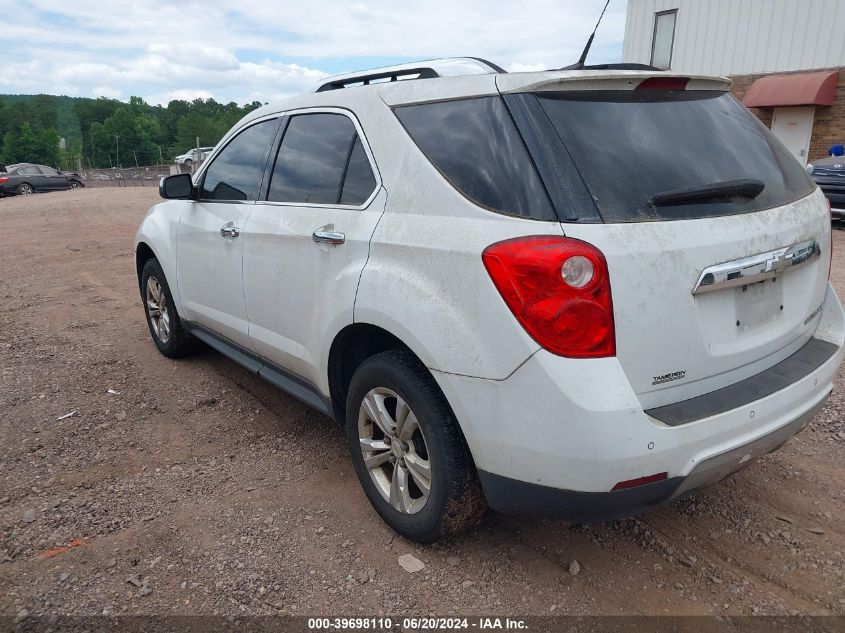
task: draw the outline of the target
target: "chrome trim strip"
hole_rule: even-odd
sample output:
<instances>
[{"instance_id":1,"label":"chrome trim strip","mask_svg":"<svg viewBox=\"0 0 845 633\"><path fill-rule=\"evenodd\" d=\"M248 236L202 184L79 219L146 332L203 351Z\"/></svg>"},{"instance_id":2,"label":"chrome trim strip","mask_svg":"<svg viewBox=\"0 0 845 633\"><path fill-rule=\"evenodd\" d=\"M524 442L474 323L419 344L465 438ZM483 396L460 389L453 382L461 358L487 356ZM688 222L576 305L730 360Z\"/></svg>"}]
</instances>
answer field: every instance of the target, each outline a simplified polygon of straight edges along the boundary
<instances>
[{"instance_id":1,"label":"chrome trim strip","mask_svg":"<svg viewBox=\"0 0 845 633\"><path fill-rule=\"evenodd\" d=\"M693 295L701 294L732 287L742 286L766 280L809 263L820 256L821 250L817 240L809 240L791 246L711 266L703 270L692 291Z\"/></svg>"}]
</instances>

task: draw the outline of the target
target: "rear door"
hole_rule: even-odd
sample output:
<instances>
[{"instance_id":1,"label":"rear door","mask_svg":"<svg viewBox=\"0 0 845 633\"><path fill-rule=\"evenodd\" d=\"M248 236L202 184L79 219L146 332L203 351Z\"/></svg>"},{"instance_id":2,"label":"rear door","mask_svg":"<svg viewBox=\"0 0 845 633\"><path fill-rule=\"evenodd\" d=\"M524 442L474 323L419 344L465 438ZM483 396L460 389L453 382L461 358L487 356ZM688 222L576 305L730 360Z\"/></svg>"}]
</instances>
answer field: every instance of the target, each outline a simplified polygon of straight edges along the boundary
<instances>
[{"instance_id":1,"label":"rear door","mask_svg":"<svg viewBox=\"0 0 845 633\"><path fill-rule=\"evenodd\" d=\"M233 137L201 175L198 200L189 203L181 217L177 238L177 277L185 318L208 329L245 348L251 348L243 291L242 262L244 249L242 233L259 195L270 150L278 129L279 119L271 118L248 126Z\"/></svg>"},{"instance_id":2,"label":"rear door","mask_svg":"<svg viewBox=\"0 0 845 633\"><path fill-rule=\"evenodd\" d=\"M50 167L42 165L38 165L37 168L43 178L44 188L51 191L60 190L64 190L69 188L68 178L56 170Z\"/></svg>"},{"instance_id":3,"label":"rear door","mask_svg":"<svg viewBox=\"0 0 845 633\"><path fill-rule=\"evenodd\" d=\"M50 184L48 178L40 170L36 165L28 165L18 169L18 175L23 177L20 181L21 183L25 182L32 186L34 191L40 192L49 191L50 189Z\"/></svg>"},{"instance_id":4,"label":"rear door","mask_svg":"<svg viewBox=\"0 0 845 633\"><path fill-rule=\"evenodd\" d=\"M291 113L276 156L265 200L256 205L244 232L244 293L250 321L249 332L254 348L265 359L315 384L326 380L319 372L321 359L336 331L351 321L358 281L368 256L370 239L384 208L386 198L371 153L359 124L349 111L338 109L320 109Z\"/></svg>"},{"instance_id":5,"label":"rear door","mask_svg":"<svg viewBox=\"0 0 845 633\"><path fill-rule=\"evenodd\" d=\"M798 350L814 332L826 291L830 256L830 227L825 200L787 149L754 117L729 94L712 90L628 90L554 90L515 98L547 125L572 176L570 191L585 188L595 207L591 209L566 208L574 217L562 224L566 235L595 244L607 257L614 305L618 359L646 409L710 392L768 368Z\"/></svg>"}]
</instances>

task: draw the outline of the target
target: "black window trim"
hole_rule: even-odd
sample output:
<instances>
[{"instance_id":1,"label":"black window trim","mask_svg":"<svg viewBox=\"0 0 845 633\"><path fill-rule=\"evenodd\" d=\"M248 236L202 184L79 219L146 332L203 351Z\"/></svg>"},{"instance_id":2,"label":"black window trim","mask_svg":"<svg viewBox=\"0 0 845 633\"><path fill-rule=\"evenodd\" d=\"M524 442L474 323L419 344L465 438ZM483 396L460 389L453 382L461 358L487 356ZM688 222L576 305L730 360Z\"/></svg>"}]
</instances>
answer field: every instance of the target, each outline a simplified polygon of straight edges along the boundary
<instances>
[{"instance_id":1,"label":"black window trim","mask_svg":"<svg viewBox=\"0 0 845 633\"><path fill-rule=\"evenodd\" d=\"M519 93L505 93L502 97L521 136L540 179L546 189L559 222L564 223L603 223L603 219L590 192L568 150L538 101L536 94L521 92Z\"/></svg>"},{"instance_id":2,"label":"black window trim","mask_svg":"<svg viewBox=\"0 0 845 633\"><path fill-rule=\"evenodd\" d=\"M216 145L213 154L206 159L194 178L194 186L196 193L196 201L211 204L254 204L262 199L267 176L267 164L271 162L270 158L277 141L284 117L281 113L274 113L250 121L227 135ZM276 119L277 124L270 151L265 158L265 166L262 173L262 179L259 185L258 200L219 200L200 197L203 188L207 171L217 158L235 138L253 126Z\"/></svg>"},{"instance_id":3,"label":"black window trim","mask_svg":"<svg viewBox=\"0 0 845 633\"><path fill-rule=\"evenodd\" d=\"M370 206L382 188L382 180L374 156L362 127L354 113L349 109L331 106L316 106L299 108L279 113L279 117L284 117L282 133L278 135L271 152L271 160L269 160L260 198L255 204L271 206L345 209L363 211ZM272 201L268 200L269 188L280 148L287 130L290 120L295 116L303 114L339 114L347 117L353 124L360 139L375 179L375 185L372 192L361 205L353 205L337 203L317 203ZM348 151L343 176L340 182L340 193L342 190L348 165L354 145L354 137Z\"/></svg>"},{"instance_id":4,"label":"black window trim","mask_svg":"<svg viewBox=\"0 0 845 633\"><path fill-rule=\"evenodd\" d=\"M675 13L675 20L673 25L672 40L670 45L669 64L665 70L670 70L674 52L674 44L677 26L678 12L678 8L655 12L654 16L652 37L650 59L650 64L654 66L654 49L656 40L657 28L659 17Z\"/></svg>"}]
</instances>

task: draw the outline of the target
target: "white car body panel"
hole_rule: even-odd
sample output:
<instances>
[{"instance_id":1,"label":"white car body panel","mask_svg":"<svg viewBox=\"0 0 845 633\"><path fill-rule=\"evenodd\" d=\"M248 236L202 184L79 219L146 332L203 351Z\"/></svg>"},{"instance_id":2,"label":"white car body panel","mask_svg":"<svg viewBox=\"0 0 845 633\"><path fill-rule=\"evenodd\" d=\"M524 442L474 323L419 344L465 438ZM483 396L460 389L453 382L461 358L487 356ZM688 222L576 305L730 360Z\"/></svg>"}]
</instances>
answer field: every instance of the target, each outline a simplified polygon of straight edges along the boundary
<instances>
[{"instance_id":1,"label":"white car body panel","mask_svg":"<svg viewBox=\"0 0 845 633\"><path fill-rule=\"evenodd\" d=\"M296 374L319 388L325 396L329 393L326 366L332 341L338 332L353 321L353 308L361 274L369 255L370 239L384 209L387 196L379 185L376 194L364 209L285 205L270 202L257 204L242 236L245 250L243 261L243 292L250 321L249 332L254 350L267 360ZM346 236L343 245L315 244L311 236L314 231L326 225Z\"/></svg>"},{"instance_id":2,"label":"white car body panel","mask_svg":"<svg viewBox=\"0 0 845 633\"><path fill-rule=\"evenodd\" d=\"M184 203L177 238L178 260L177 277L183 317L205 327L242 346L251 348L243 285L242 267L244 244L243 239L221 235L221 228L228 225L240 228L244 227L254 206L251 202L229 202L192 201Z\"/></svg>"}]
</instances>

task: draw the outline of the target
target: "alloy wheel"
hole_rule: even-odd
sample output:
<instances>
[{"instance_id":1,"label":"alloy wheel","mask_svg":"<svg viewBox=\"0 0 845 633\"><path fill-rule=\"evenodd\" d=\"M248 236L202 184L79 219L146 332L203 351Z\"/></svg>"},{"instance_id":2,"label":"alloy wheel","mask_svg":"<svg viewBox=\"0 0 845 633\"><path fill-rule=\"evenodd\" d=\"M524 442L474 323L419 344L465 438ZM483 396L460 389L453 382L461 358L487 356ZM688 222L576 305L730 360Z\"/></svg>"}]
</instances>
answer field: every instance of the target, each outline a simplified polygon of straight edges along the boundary
<instances>
[{"instance_id":1,"label":"alloy wheel","mask_svg":"<svg viewBox=\"0 0 845 633\"><path fill-rule=\"evenodd\" d=\"M362 400L358 420L359 443L365 465L373 482L381 495L396 510L404 514L415 514L424 508L430 496L432 476L428 448L417 418L405 401L390 389L378 387L369 391Z\"/></svg>"},{"instance_id":2,"label":"alloy wheel","mask_svg":"<svg viewBox=\"0 0 845 633\"><path fill-rule=\"evenodd\" d=\"M29 195L33 193L33 189L32 189L31 185L25 183L21 185L20 185L18 190L20 195Z\"/></svg>"},{"instance_id":3,"label":"alloy wheel","mask_svg":"<svg viewBox=\"0 0 845 633\"><path fill-rule=\"evenodd\" d=\"M170 336L170 318L166 296L160 284L155 276L150 276L147 281L146 290L146 307L153 330L156 336L162 344L166 344Z\"/></svg>"}]
</instances>

